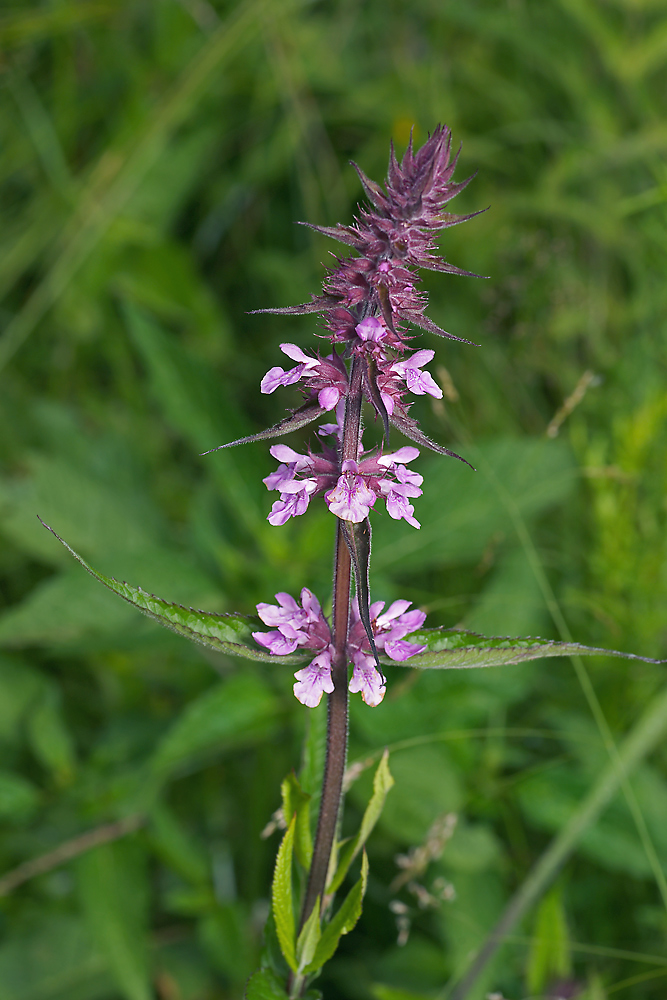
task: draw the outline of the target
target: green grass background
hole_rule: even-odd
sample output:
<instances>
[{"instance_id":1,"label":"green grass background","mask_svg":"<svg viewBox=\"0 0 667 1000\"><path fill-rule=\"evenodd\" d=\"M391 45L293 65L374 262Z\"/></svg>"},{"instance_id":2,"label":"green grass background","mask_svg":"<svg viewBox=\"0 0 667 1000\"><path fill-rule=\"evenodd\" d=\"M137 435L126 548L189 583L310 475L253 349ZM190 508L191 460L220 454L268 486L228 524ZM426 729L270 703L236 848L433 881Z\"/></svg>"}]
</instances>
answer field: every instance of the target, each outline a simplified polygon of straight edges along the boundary
<instances>
[{"instance_id":1,"label":"green grass background","mask_svg":"<svg viewBox=\"0 0 667 1000\"><path fill-rule=\"evenodd\" d=\"M5 0L0 25L0 873L42 856L78 835L122 821L140 828L25 881L0 899L0 997L4 1000L217 1000L239 997L258 957L277 837L259 838L279 802L279 781L298 761L307 712L292 699L290 672L211 655L156 627L92 582L37 522L37 513L101 570L188 605L251 613L257 601L307 585L329 600L333 520L319 504L281 529L267 525L271 498L260 481L273 466L264 443L200 459L200 452L281 419L293 389L263 398L257 385L286 340L313 347L314 319L248 316L249 309L301 302L318 289L331 243L292 222L349 222L361 192L350 158L376 179L384 177L390 136L402 152L412 125L418 143L441 121L463 145L458 177L479 172L454 209L490 211L444 235L446 259L489 280L427 275L433 320L479 348L424 337L446 398L414 404L427 432L470 457L478 472L432 455L420 459L426 494L416 504L422 532L374 516L373 598L407 597L429 611L431 624L464 624L489 634L558 636L655 657L667 656L666 480L667 6L664 0L243 0ZM363 919L318 982L327 1000L444 1000L514 890L580 804L626 734L663 692L665 667L602 657L579 665L558 659L491 671L416 676L396 667L380 709L353 704L350 760L364 760L388 744L396 783L370 848L371 876ZM556 883L523 920L469 996L548 997L565 978L588 1000L662 1000L667 989L667 757L661 744L634 768L631 785L585 832ZM455 898L423 910L408 889L392 890L396 855L422 843L433 821L456 812L457 831L420 883L454 886ZM358 820L371 779L367 770L352 788L345 822ZM546 431L567 398L588 385L554 437ZM393 899L407 907L411 935L399 948Z\"/></svg>"}]
</instances>

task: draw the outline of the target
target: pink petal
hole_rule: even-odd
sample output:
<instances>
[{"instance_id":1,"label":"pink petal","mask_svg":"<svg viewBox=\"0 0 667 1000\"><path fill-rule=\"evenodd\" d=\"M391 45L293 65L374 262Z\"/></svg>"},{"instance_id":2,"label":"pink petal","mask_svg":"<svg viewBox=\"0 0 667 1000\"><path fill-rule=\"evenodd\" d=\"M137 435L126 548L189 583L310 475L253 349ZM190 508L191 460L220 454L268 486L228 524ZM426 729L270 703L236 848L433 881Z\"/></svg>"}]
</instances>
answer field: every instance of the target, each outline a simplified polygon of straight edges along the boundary
<instances>
[{"instance_id":1,"label":"pink petal","mask_svg":"<svg viewBox=\"0 0 667 1000\"><path fill-rule=\"evenodd\" d=\"M320 407L325 410L330 410L335 408L340 398L341 394L340 390L334 386L329 386L320 390L318 394L318 400Z\"/></svg>"},{"instance_id":2,"label":"pink petal","mask_svg":"<svg viewBox=\"0 0 667 1000\"><path fill-rule=\"evenodd\" d=\"M380 456L377 460L378 464L385 467L389 467L400 462L409 462L418 457L420 453L418 449L411 446L406 446L391 454Z\"/></svg>"},{"instance_id":3,"label":"pink petal","mask_svg":"<svg viewBox=\"0 0 667 1000\"><path fill-rule=\"evenodd\" d=\"M353 675L349 685L350 693L360 692L365 703L373 708L379 705L383 699L386 690L386 686L376 668L372 657L359 651L354 654L354 666Z\"/></svg>"},{"instance_id":4,"label":"pink petal","mask_svg":"<svg viewBox=\"0 0 667 1000\"><path fill-rule=\"evenodd\" d=\"M385 651L390 658L396 661L403 661L427 649L426 645L419 645L403 640L394 640L388 639L385 643Z\"/></svg>"},{"instance_id":5,"label":"pink petal","mask_svg":"<svg viewBox=\"0 0 667 1000\"><path fill-rule=\"evenodd\" d=\"M331 675L331 660L329 651L325 650L314 659L311 664L295 673L296 682L293 687L294 694L299 701L308 707L315 708L319 703L323 693L331 693L334 687Z\"/></svg>"}]
</instances>

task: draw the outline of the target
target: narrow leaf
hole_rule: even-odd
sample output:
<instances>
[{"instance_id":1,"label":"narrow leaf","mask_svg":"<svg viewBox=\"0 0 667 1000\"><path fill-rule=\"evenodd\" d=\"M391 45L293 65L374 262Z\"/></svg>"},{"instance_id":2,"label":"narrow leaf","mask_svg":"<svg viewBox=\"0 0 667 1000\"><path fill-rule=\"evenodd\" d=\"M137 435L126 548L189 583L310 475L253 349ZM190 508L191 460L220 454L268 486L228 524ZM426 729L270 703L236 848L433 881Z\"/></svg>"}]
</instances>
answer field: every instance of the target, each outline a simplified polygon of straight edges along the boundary
<instances>
[{"instance_id":1,"label":"narrow leaf","mask_svg":"<svg viewBox=\"0 0 667 1000\"><path fill-rule=\"evenodd\" d=\"M296 817L295 837L294 846L297 859L307 872L310 867L313 847L310 825L310 804L311 796L303 791L296 775L292 772L283 781L281 787L284 817L287 822Z\"/></svg>"},{"instance_id":2,"label":"narrow leaf","mask_svg":"<svg viewBox=\"0 0 667 1000\"><path fill-rule=\"evenodd\" d=\"M286 315L303 315L322 311L329 307L329 300L324 296L313 296L312 302L304 303L292 306L282 307L273 307L260 309L250 310L248 315L259 314Z\"/></svg>"},{"instance_id":3,"label":"narrow leaf","mask_svg":"<svg viewBox=\"0 0 667 1000\"><path fill-rule=\"evenodd\" d=\"M387 795L395 783L388 767L389 751L385 749L375 774L373 784L373 793L366 809L357 835L351 840L347 842L341 851L337 869L331 883L327 889L327 893L334 893L342 883L352 862L358 853L365 844L382 812Z\"/></svg>"},{"instance_id":4,"label":"narrow leaf","mask_svg":"<svg viewBox=\"0 0 667 1000\"><path fill-rule=\"evenodd\" d=\"M538 637L517 638L503 637L484 637L472 632L441 628L423 630L410 636L410 641L427 646L427 650L404 661L402 665L420 669L447 669L487 667L515 664L530 660L560 656L585 655L606 655L655 663L666 662L623 652L585 646L577 643L542 639ZM391 662L383 658L383 663Z\"/></svg>"},{"instance_id":5,"label":"narrow leaf","mask_svg":"<svg viewBox=\"0 0 667 1000\"><path fill-rule=\"evenodd\" d=\"M318 895L312 910L299 935L296 947L296 957L299 973L303 973L313 960L316 950L322 936L320 917L320 899Z\"/></svg>"},{"instance_id":6,"label":"narrow leaf","mask_svg":"<svg viewBox=\"0 0 667 1000\"><path fill-rule=\"evenodd\" d=\"M481 346L463 338L457 337L443 330L439 327L423 313L404 310L402 315L407 321L428 331L440 336L473 346Z\"/></svg>"},{"instance_id":7,"label":"narrow leaf","mask_svg":"<svg viewBox=\"0 0 667 1000\"><path fill-rule=\"evenodd\" d=\"M296 972L297 968L295 949L295 930L294 909L292 885L292 859L296 821L296 817L293 817L284 836L277 855L272 888L272 908L278 938L283 955L292 970Z\"/></svg>"},{"instance_id":8,"label":"narrow leaf","mask_svg":"<svg viewBox=\"0 0 667 1000\"><path fill-rule=\"evenodd\" d=\"M325 927L311 963L305 970L306 973L311 973L322 967L334 954L342 935L349 933L358 921L362 911L362 904L366 889L368 876L368 859L364 849L362 860L361 878L352 888L339 909L329 924Z\"/></svg>"},{"instance_id":9,"label":"narrow leaf","mask_svg":"<svg viewBox=\"0 0 667 1000\"><path fill-rule=\"evenodd\" d=\"M420 428L418 422L406 414L402 414L396 409L390 418L392 424L404 435L422 446L440 454L455 458L467 465L474 471L476 471L472 465L465 459L456 453L439 444L428 437Z\"/></svg>"},{"instance_id":10,"label":"narrow leaf","mask_svg":"<svg viewBox=\"0 0 667 1000\"><path fill-rule=\"evenodd\" d=\"M211 449L200 454L206 455L239 445L279 437L300 429L316 420L326 412L317 404L308 402L288 416L284 418L275 425L256 434L247 436Z\"/></svg>"},{"instance_id":11,"label":"narrow leaf","mask_svg":"<svg viewBox=\"0 0 667 1000\"><path fill-rule=\"evenodd\" d=\"M43 525L56 537L88 573L110 590L153 620L184 637L216 650L259 661L295 665L305 661L309 657L301 655L276 656L263 649L253 647L246 644L251 638L252 620L238 614L206 612L167 602L136 587L99 573L91 567L51 528L39 519Z\"/></svg>"},{"instance_id":12,"label":"narrow leaf","mask_svg":"<svg viewBox=\"0 0 667 1000\"><path fill-rule=\"evenodd\" d=\"M371 532L370 522L367 517L363 522L358 523L341 520L342 529L351 557L355 579L355 588L360 617L365 629L376 664L381 674L382 672L373 634L370 617L370 598L368 576L369 571Z\"/></svg>"},{"instance_id":13,"label":"narrow leaf","mask_svg":"<svg viewBox=\"0 0 667 1000\"><path fill-rule=\"evenodd\" d=\"M252 975L248 981L244 993L244 1000L288 1000L288 995L281 980L269 969L261 969Z\"/></svg>"},{"instance_id":14,"label":"narrow leaf","mask_svg":"<svg viewBox=\"0 0 667 1000\"><path fill-rule=\"evenodd\" d=\"M297 221L296 224L304 226L321 234L353 247L359 248L364 244L357 232L351 227L345 226L338 224L334 227L326 227L304 221Z\"/></svg>"}]
</instances>

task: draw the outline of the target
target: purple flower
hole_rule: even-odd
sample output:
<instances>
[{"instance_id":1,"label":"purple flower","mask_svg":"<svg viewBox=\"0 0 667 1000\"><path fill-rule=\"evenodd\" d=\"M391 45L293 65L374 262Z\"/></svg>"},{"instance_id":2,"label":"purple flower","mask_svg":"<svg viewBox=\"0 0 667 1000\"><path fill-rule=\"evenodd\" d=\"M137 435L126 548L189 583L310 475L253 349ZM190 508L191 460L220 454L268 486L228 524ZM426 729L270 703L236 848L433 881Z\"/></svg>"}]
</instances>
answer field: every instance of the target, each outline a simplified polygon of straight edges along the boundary
<instances>
[{"instance_id":1,"label":"purple flower","mask_svg":"<svg viewBox=\"0 0 667 1000\"><path fill-rule=\"evenodd\" d=\"M361 522L366 518L377 497L358 473L360 468L355 460L345 460L342 465L342 473L335 487L325 494L325 500L330 510L337 516L342 519L354 522Z\"/></svg>"},{"instance_id":2,"label":"purple flower","mask_svg":"<svg viewBox=\"0 0 667 1000\"><path fill-rule=\"evenodd\" d=\"M365 342L378 343L385 339L388 332L386 325L381 320L373 316L366 318L356 325L355 331L360 339Z\"/></svg>"},{"instance_id":3,"label":"purple flower","mask_svg":"<svg viewBox=\"0 0 667 1000\"><path fill-rule=\"evenodd\" d=\"M306 479L304 480L293 480L283 483L280 487L281 493L280 500L275 501L267 519L273 526L282 526L290 517L303 515L308 507L311 496L318 488L316 479Z\"/></svg>"},{"instance_id":4,"label":"purple flower","mask_svg":"<svg viewBox=\"0 0 667 1000\"><path fill-rule=\"evenodd\" d=\"M309 707L318 706L323 693L333 692L333 682L331 677L332 637L329 625L314 594L305 587L301 592L301 606L290 594L280 592L275 595L278 605L258 604L257 611L262 621L275 630L268 632L253 632L253 638L275 655L287 655L298 648L317 651L317 655L309 665L299 670L295 675L294 693L298 700ZM409 610L411 602L397 599L386 611L384 602L374 602L370 607L371 622L377 648L395 661L403 661L424 650L425 646L407 642L404 637L420 628L426 619L425 613L417 609ZM347 646L347 654L354 667L348 690L353 693L360 692L367 705L376 706L382 701L386 688L385 680L376 667L355 600L352 607L351 623Z\"/></svg>"},{"instance_id":5,"label":"purple flower","mask_svg":"<svg viewBox=\"0 0 667 1000\"><path fill-rule=\"evenodd\" d=\"M365 653L360 650L355 650L352 654L354 666L353 675L348 687L351 693L361 693L362 698L367 705L374 707L380 704L386 691L386 684L383 678L377 670L373 656Z\"/></svg>"},{"instance_id":6,"label":"purple flower","mask_svg":"<svg viewBox=\"0 0 667 1000\"><path fill-rule=\"evenodd\" d=\"M307 381L306 393L317 394L319 405L325 410L334 409L347 389L347 376L345 368L337 355L330 355L327 359L313 358L309 356L294 344L285 343L280 345L281 350L290 358L298 362L297 366L287 371L280 367L271 368L263 378L260 387L263 394L272 393L280 386L293 384L305 377Z\"/></svg>"},{"instance_id":7,"label":"purple flower","mask_svg":"<svg viewBox=\"0 0 667 1000\"><path fill-rule=\"evenodd\" d=\"M319 655L306 667L295 673L296 682L293 686L293 690L296 697L301 703L308 707L313 708L319 704L323 693L330 693L335 689L331 675L331 654L328 649Z\"/></svg>"},{"instance_id":8,"label":"purple flower","mask_svg":"<svg viewBox=\"0 0 667 1000\"><path fill-rule=\"evenodd\" d=\"M403 361L398 361L391 365L389 371L393 372L406 381L407 389L416 395L423 395L427 393L439 399L443 396L442 390L437 384L429 373L421 371L422 367L434 358L435 351L430 350L421 350L416 352L409 358Z\"/></svg>"}]
</instances>

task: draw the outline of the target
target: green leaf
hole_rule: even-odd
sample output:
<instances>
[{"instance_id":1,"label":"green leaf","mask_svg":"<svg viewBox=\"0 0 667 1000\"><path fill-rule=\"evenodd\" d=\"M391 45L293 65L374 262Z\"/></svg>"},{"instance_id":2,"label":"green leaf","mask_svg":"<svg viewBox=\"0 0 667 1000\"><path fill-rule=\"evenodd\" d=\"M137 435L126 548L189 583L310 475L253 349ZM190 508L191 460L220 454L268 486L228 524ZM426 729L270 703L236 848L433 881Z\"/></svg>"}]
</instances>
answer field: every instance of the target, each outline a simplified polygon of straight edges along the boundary
<instances>
[{"instance_id":1,"label":"green leaf","mask_svg":"<svg viewBox=\"0 0 667 1000\"><path fill-rule=\"evenodd\" d=\"M375 774L373 784L373 793L366 809L358 832L352 840L347 842L341 851L340 858L334 877L326 892L333 893L342 883L352 862L367 840L381 814L388 793L395 783L388 767L389 751L385 749Z\"/></svg>"},{"instance_id":2,"label":"green leaf","mask_svg":"<svg viewBox=\"0 0 667 1000\"><path fill-rule=\"evenodd\" d=\"M352 888L329 924L325 927L311 963L304 971L309 974L322 967L334 954L338 945L340 937L352 930L361 915L363 899L365 894L368 876L368 860L365 849L363 850L361 876Z\"/></svg>"},{"instance_id":3,"label":"green leaf","mask_svg":"<svg viewBox=\"0 0 667 1000\"><path fill-rule=\"evenodd\" d=\"M322 935L320 917L320 899L319 894L310 913L298 937L296 948L296 959L299 973L303 973L313 959L318 945Z\"/></svg>"},{"instance_id":4,"label":"green leaf","mask_svg":"<svg viewBox=\"0 0 667 1000\"><path fill-rule=\"evenodd\" d=\"M40 920L30 922L29 929L16 927L5 939L0 949L0 995L3 1000L107 1000L117 992L100 949L95 946L88 929L82 921L61 912L56 915L43 914Z\"/></svg>"},{"instance_id":5,"label":"green leaf","mask_svg":"<svg viewBox=\"0 0 667 1000\"><path fill-rule=\"evenodd\" d=\"M244 1000L288 1000L288 995L280 979L270 969L261 969L251 977L246 986L244 994Z\"/></svg>"},{"instance_id":6,"label":"green leaf","mask_svg":"<svg viewBox=\"0 0 667 1000\"><path fill-rule=\"evenodd\" d=\"M556 885L543 899L538 907L528 960L526 976L526 983L529 994L542 994L550 984L557 980L563 979L571 974L570 944L561 888Z\"/></svg>"},{"instance_id":7,"label":"green leaf","mask_svg":"<svg viewBox=\"0 0 667 1000\"><path fill-rule=\"evenodd\" d=\"M62 715L60 691L52 684L45 689L44 695L29 714L27 729L32 749L35 755L52 773L57 781L64 784L72 779L76 764L75 752L73 742Z\"/></svg>"},{"instance_id":8,"label":"green leaf","mask_svg":"<svg viewBox=\"0 0 667 1000\"><path fill-rule=\"evenodd\" d=\"M158 745L151 761L152 771L162 776L189 761L228 746L246 743L261 735L265 735L277 711L277 700L260 680L249 673L244 672L217 685L189 704Z\"/></svg>"},{"instance_id":9,"label":"green leaf","mask_svg":"<svg viewBox=\"0 0 667 1000\"><path fill-rule=\"evenodd\" d=\"M19 774L3 770L0 774L0 818L13 823L20 823L29 819L35 811L39 803L39 793L33 784Z\"/></svg>"},{"instance_id":10,"label":"green leaf","mask_svg":"<svg viewBox=\"0 0 667 1000\"><path fill-rule=\"evenodd\" d=\"M296 821L296 817L293 817L284 836L277 855L272 888L272 908L278 938L282 952L291 969L296 973L297 967L295 948L295 929L294 908L292 884L292 858Z\"/></svg>"},{"instance_id":11,"label":"green leaf","mask_svg":"<svg viewBox=\"0 0 667 1000\"><path fill-rule=\"evenodd\" d=\"M138 844L125 840L99 847L83 855L77 865L79 888L89 924L99 948L106 957L119 989L127 1000L152 1000L147 919L148 877L144 852Z\"/></svg>"},{"instance_id":12,"label":"green leaf","mask_svg":"<svg viewBox=\"0 0 667 1000\"><path fill-rule=\"evenodd\" d=\"M121 583L94 570L51 528L42 522L84 568L92 576L115 594L153 620L183 636L210 648L251 659L268 662L295 665L304 662L308 657L303 655L275 656L260 648L247 645L251 637L252 621L246 617L238 614L218 614L185 607L165 601L125 582Z\"/></svg>"},{"instance_id":13,"label":"green leaf","mask_svg":"<svg viewBox=\"0 0 667 1000\"><path fill-rule=\"evenodd\" d=\"M210 880L210 863L206 853L169 807L161 801L156 803L151 811L148 835L156 851L171 868L196 887L207 887Z\"/></svg>"},{"instance_id":14,"label":"green leaf","mask_svg":"<svg viewBox=\"0 0 667 1000\"><path fill-rule=\"evenodd\" d=\"M585 646L574 642L564 642L536 637L521 638L499 637L485 637L472 632L443 628L434 628L414 633L409 637L410 641L427 646L426 650L404 661L400 665L420 669L454 669L508 665L536 659L561 656L605 655L654 663L665 662L628 653ZM387 664L394 662L383 656L382 662Z\"/></svg>"},{"instance_id":15,"label":"green leaf","mask_svg":"<svg viewBox=\"0 0 667 1000\"><path fill-rule=\"evenodd\" d=\"M296 815L295 841L294 846L297 859L305 870L309 869L312 857L313 846L310 825L310 806L311 796L303 791L295 774L291 772L282 783L281 788L283 807L283 812L286 822Z\"/></svg>"}]
</instances>

